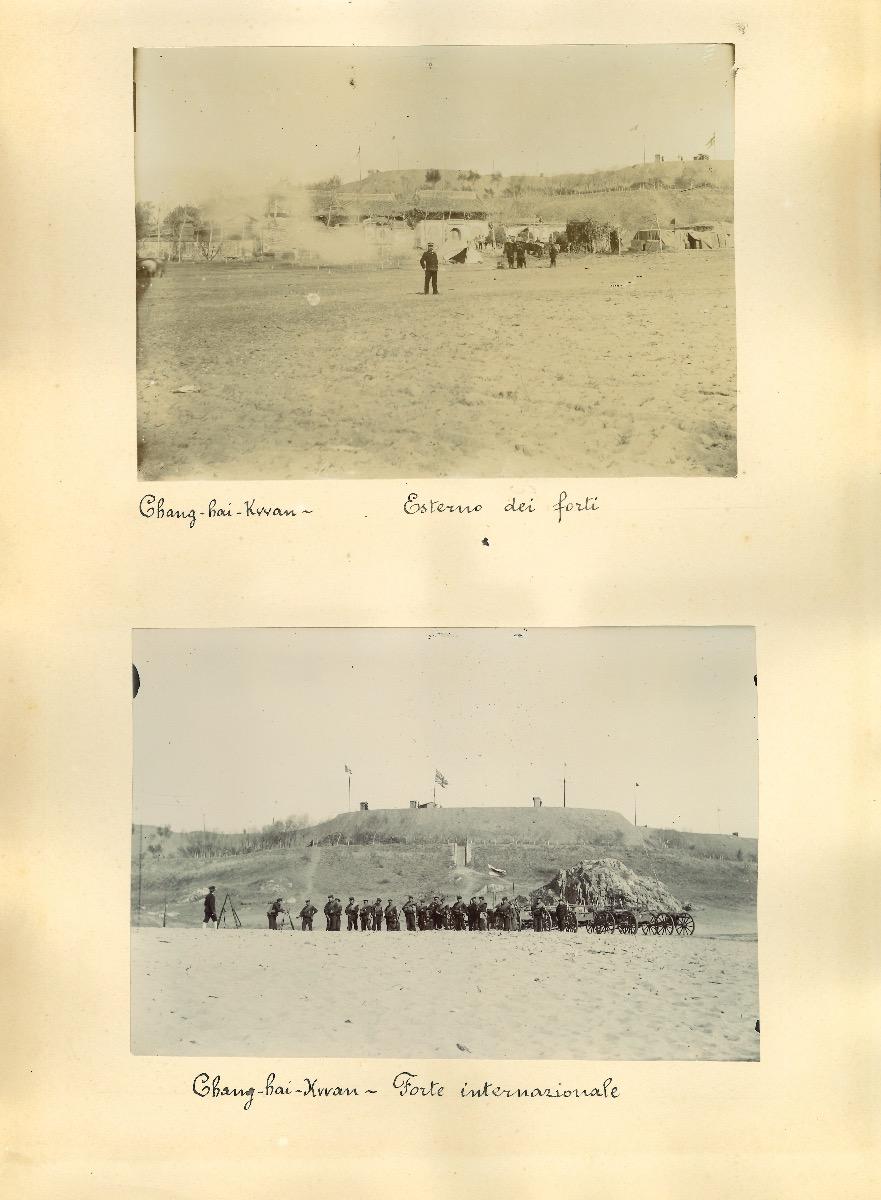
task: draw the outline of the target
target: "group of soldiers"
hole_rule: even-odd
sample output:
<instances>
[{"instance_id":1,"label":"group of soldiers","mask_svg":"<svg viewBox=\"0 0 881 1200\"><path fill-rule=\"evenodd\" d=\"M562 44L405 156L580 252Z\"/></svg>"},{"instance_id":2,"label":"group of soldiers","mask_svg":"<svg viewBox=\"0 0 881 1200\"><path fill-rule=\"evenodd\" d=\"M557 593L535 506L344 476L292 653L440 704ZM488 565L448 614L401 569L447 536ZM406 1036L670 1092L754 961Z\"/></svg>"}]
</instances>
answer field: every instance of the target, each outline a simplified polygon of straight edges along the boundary
<instances>
[{"instance_id":1,"label":"group of soldiers","mask_svg":"<svg viewBox=\"0 0 881 1200\"><path fill-rule=\"evenodd\" d=\"M509 269L516 267L521 269L526 267L526 259L527 247L525 243L519 240L515 242L509 240L504 243L504 254ZM556 242L552 240L547 244L547 249L551 267L556 267L559 248Z\"/></svg>"},{"instance_id":2,"label":"group of soldiers","mask_svg":"<svg viewBox=\"0 0 881 1200\"><path fill-rule=\"evenodd\" d=\"M359 903L351 896L344 908L339 897L329 894L323 909L327 931L340 931L343 913L347 919L346 931L401 931L401 917L407 931L423 931L440 929L478 931L490 930L517 931L523 928L521 909L516 901L504 896L495 906L490 906L482 896L472 896L467 903L460 894L452 904L440 896L416 898L409 896L399 910L395 901L378 898L372 902L366 899ZM535 898L531 907L533 931L539 932L554 929L572 929L573 909L562 897L554 907L549 907L539 898ZM279 918L290 917L280 897L270 905L267 914L270 929L280 929ZM302 931L312 931L317 909L308 898L298 914Z\"/></svg>"}]
</instances>

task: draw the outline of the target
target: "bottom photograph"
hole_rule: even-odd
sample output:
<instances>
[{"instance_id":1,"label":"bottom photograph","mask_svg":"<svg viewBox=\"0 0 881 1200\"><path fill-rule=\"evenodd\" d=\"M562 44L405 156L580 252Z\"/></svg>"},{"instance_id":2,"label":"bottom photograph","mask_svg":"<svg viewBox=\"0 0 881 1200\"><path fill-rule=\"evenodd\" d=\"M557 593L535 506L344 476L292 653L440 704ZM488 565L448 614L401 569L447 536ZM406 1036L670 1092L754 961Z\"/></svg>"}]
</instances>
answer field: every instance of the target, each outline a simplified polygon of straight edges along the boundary
<instances>
[{"instance_id":1,"label":"bottom photograph","mask_svg":"<svg viewBox=\"0 0 881 1200\"><path fill-rule=\"evenodd\" d=\"M558 1060L758 1060L760 1030L757 956L758 788L757 673L754 629L741 627L491 629L144 629L133 631L133 790L131 860L131 1051L139 1055Z\"/></svg>"}]
</instances>

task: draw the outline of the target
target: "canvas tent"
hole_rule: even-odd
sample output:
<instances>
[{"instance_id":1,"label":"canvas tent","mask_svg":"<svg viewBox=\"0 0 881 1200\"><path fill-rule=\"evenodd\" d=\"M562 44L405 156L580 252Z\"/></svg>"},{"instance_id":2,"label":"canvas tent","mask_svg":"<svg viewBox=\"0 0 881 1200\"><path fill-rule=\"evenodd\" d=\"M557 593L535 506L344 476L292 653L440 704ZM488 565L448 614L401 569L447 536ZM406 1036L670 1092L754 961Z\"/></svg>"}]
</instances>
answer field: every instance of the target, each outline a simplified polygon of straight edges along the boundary
<instances>
[{"instance_id":1,"label":"canvas tent","mask_svg":"<svg viewBox=\"0 0 881 1200\"><path fill-rule=\"evenodd\" d=\"M705 225L691 227L685 231L689 244L689 249L701 249L705 250L721 248L732 244L733 230L731 226L726 224L715 224L711 226Z\"/></svg>"},{"instance_id":2,"label":"canvas tent","mask_svg":"<svg viewBox=\"0 0 881 1200\"><path fill-rule=\"evenodd\" d=\"M460 265L478 265L483 262L483 258L479 252L471 245L467 245L463 247L458 247L454 244L443 247L443 258L449 263Z\"/></svg>"},{"instance_id":3,"label":"canvas tent","mask_svg":"<svg viewBox=\"0 0 881 1200\"><path fill-rule=\"evenodd\" d=\"M630 243L630 250L654 252L685 250L689 248L685 229L660 228L639 228L634 234Z\"/></svg>"}]
</instances>

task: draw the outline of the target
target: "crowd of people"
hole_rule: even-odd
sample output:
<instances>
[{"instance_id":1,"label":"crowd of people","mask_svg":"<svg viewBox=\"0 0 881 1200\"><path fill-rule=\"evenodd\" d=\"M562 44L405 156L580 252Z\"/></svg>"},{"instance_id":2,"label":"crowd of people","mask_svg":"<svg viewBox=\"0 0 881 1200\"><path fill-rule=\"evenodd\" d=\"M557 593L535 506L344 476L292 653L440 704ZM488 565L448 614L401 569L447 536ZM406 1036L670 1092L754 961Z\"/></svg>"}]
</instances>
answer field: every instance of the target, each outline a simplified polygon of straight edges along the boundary
<instances>
[{"instance_id":1,"label":"crowd of people","mask_svg":"<svg viewBox=\"0 0 881 1200\"><path fill-rule=\"evenodd\" d=\"M392 900L358 901L352 896L344 907L341 899L331 894L323 907L326 931L340 931L344 915L347 931L424 931L441 929L463 931L482 931L491 930L518 931L524 927L523 910L516 898L503 897L493 906L483 896L473 896L467 901L460 895L451 903L441 896L414 898L411 894L400 907ZM552 906L537 897L530 902L531 926L534 931L571 930L577 926L573 908L562 897ZM268 907L267 914L269 929L283 929L285 917L293 925L292 915L279 897ZM318 910L308 898L298 915L302 931L311 931Z\"/></svg>"}]
</instances>

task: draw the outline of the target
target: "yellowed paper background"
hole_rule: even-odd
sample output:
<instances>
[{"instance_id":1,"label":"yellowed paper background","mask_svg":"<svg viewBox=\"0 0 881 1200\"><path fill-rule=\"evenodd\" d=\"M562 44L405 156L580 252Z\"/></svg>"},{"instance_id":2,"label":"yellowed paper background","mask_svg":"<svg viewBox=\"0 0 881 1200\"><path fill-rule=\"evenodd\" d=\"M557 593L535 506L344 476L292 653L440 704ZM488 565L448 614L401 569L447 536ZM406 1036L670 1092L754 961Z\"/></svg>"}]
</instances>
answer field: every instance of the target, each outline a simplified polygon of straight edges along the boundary
<instances>
[{"instance_id":1,"label":"yellowed paper background","mask_svg":"<svg viewBox=\"0 0 881 1200\"><path fill-rule=\"evenodd\" d=\"M871 1196L878 1190L877 610L879 220L880 10L872 3L485 4L112 4L4 6L1 86L7 165L3 184L3 561L6 835L3 918L10 949L4 992L5 1195L27 1197L441 1196ZM396 1062L281 1063L287 1074L381 1088L377 1098L241 1108L196 1100L189 1085L200 1069L260 1081L275 1062L134 1058L128 1054L129 846L131 775L130 639L132 627L294 625L560 625L755 624L759 667L760 797L759 946L763 1060L757 1064L421 1064L412 1068L456 1086L476 1079L578 1085L613 1075L622 1095L613 1103L414 1101L388 1094ZM253 495L314 508L308 522L195 528L139 518L135 455L131 50L133 46L684 41L736 43L736 221L740 478L736 480L535 482L544 513L516 518L501 511L515 487L499 482L170 485L157 490L182 505ZM487 505L480 518L403 517L401 503L411 490ZM600 511L556 523L549 508L560 489L599 496Z\"/></svg>"}]
</instances>

